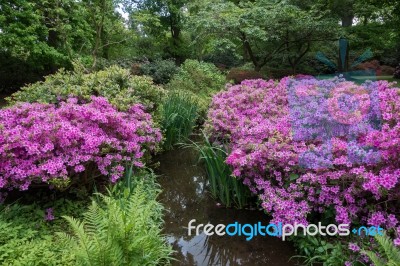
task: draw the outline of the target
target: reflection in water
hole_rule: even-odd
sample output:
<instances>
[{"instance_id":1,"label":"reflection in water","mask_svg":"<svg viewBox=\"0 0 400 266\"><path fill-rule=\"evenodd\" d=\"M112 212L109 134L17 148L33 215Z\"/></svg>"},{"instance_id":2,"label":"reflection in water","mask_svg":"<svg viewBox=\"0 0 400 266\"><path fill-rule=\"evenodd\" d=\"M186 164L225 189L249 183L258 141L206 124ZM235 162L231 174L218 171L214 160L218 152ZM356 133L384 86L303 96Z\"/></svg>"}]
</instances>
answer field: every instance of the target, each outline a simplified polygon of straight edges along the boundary
<instances>
[{"instance_id":1,"label":"reflection in water","mask_svg":"<svg viewBox=\"0 0 400 266\"><path fill-rule=\"evenodd\" d=\"M237 236L233 237L225 236L208 236L204 234L188 236L187 227L189 220L196 219L194 225L210 223L215 225L220 223L225 224L236 222L253 224L259 222L267 224L267 217L264 213L256 211L229 209L219 207L207 192L205 174L202 168L196 165L197 161L197 156L193 150L187 149L167 152L159 156L160 167L157 172L160 176L159 181L163 190L160 199L166 208L164 233L168 236L168 240L176 252L174 265L247 265L251 266L256 265L287 266L296 265L293 261L289 261L290 257L294 255L294 250L290 243L284 242L277 238L271 237L255 237L250 241L246 241L244 237Z\"/></svg>"}]
</instances>

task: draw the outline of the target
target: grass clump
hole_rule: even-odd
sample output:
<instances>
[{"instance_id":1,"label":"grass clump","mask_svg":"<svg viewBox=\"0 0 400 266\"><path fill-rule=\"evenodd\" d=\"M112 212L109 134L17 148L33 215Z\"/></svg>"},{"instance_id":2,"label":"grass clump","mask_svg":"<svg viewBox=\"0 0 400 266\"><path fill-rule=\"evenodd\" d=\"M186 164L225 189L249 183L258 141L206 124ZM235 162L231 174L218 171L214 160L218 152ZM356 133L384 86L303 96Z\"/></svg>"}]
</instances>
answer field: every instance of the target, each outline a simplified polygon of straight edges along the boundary
<instances>
[{"instance_id":1,"label":"grass clump","mask_svg":"<svg viewBox=\"0 0 400 266\"><path fill-rule=\"evenodd\" d=\"M168 149L172 149L175 144L185 141L189 136L192 132L197 120L198 116L198 108L196 100L189 94L185 92L181 91L171 91L168 95L163 103L162 109L161 120L161 126L164 132L164 148L168 150Z\"/></svg>"},{"instance_id":2,"label":"grass clump","mask_svg":"<svg viewBox=\"0 0 400 266\"><path fill-rule=\"evenodd\" d=\"M233 176L231 168L225 163L227 156L227 152L222 147L218 147L212 144L204 134L204 139L201 144L192 142L191 146L194 146L200 153L200 159L204 164L205 166L210 187L210 191L213 197L218 200L227 207L231 207L233 206L240 209L248 205L251 194L247 186L242 183L242 181Z\"/></svg>"}]
</instances>

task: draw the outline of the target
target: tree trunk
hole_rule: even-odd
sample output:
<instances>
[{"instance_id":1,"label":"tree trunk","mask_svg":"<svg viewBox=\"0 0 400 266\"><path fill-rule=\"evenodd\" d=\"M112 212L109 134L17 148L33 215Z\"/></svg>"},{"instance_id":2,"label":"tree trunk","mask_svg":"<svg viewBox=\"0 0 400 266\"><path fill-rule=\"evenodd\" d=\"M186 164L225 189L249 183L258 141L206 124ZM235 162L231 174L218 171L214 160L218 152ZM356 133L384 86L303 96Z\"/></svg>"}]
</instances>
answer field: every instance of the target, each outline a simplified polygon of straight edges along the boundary
<instances>
[{"instance_id":1,"label":"tree trunk","mask_svg":"<svg viewBox=\"0 0 400 266\"><path fill-rule=\"evenodd\" d=\"M93 61L92 68L93 69L96 67L97 63L97 59L98 55L101 45L102 39L102 35L105 18L106 8L106 1L104 0L101 3L101 17L99 22L96 22L95 14L93 13L93 18L96 29L95 43L94 48L92 52ZM97 12L95 10L91 12Z\"/></svg>"},{"instance_id":2,"label":"tree trunk","mask_svg":"<svg viewBox=\"0 0 400 266\"><path fill-rule=\"evenodd\" d=\"M246 37L245 33L241 32L241 37L243 44L244 50L246 55L248 55L248 56L252 62L254 66L255 71L260 71L262 66L263 65L260 65L257 59L253 53L252 49Z\"/></svg>"},{"instance_id":3,"label":"tree trunk","mask_svg":"<svg viewBox=\"0 0 400 266\"><path fill-rule=\"evenodd\" d=\"M303 49L303 43L301 44L300 45L298 49L298 53L297 57L291 58L289 55L288 59L289 63L290 64L292 69L292 73L293 75L296 74L297 67L301 61L304 56L309 52L311 45L310 41L309 43L308 41L306 48L305 47L304 51L300 51ZM289 53L289 49L287 52Z\"/></svg>"},{"instance_id":4,"label":"tree trunk","mask_svg":"<svg viewBox=\"0 0 400 266\"><path fill-rule=\"evenodd\" d=\"M178 52L181 50L180 39L181 28L180 21L180 14L175 12L170 12L170 29L172 41L172 48L170 52L171 54L175 59L178 64L179 64L183 63L184 59L182 55Z\"/></svg>"},{"instance_id":5,"label":"tree trunk","mask_svg":"<svg viewBox=\"0 0 400 266\"><path fill-rule=\"evenodd\" d=\"M352 26L354 17L354 14L346 14L342 15L341 19L342 27L348 27Z\"/></svg>"},{"instance_id":6,"label":"tree trunk","mask_svg":"<svg viewBox=\"0 0 400 266\"><path fill-rule=\"evenodd\" d=\"M106 32L105 31L103 26L101 37L101 44L103 45L101 49L102 55L102 57L108 60L109 58L110 45L107 42L108 37Z\"/></svg>"}]
</instances>

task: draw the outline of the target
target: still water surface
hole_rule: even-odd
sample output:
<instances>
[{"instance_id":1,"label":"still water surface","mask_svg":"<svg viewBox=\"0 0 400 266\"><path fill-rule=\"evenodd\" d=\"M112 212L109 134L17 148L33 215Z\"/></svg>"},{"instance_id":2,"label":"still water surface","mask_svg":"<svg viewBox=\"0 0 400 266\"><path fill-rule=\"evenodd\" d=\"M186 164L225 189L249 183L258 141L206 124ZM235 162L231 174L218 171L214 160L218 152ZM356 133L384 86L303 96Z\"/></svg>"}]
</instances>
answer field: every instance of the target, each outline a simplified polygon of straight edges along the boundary
<instances>
[{"instance_id":1,"label":"still water surface","mask_svg":"<svg viewBox=\"0 0 400 266\"><path fill-rule=\"evenodd\" d=\"M164 153L156 158L161 164L156 173L161 176L158 180L163 190L160 199L166 209L164 218L165 222L164 232L176 252L174 256L177 260L172 265L244 265L253 266L257 265L280 266L291 266L297 265L293 260L289 261L290 257L295 255L294 249L289 242L283 242L279 239L274 237L267 237L258 236L247 242L243 236L207 236L203 234L196 236L188 236L187 227L189 220L196 219L195 225L210 223L215 225L220 223L225 224L236 222L253 224L260 221L264 224L268 224L268 218L263 212L259 211L228 209L219 206L207 191L205 173L203 169L197 165L197 155L192 149L180 149Z\"/></svg>"}]
</instances>

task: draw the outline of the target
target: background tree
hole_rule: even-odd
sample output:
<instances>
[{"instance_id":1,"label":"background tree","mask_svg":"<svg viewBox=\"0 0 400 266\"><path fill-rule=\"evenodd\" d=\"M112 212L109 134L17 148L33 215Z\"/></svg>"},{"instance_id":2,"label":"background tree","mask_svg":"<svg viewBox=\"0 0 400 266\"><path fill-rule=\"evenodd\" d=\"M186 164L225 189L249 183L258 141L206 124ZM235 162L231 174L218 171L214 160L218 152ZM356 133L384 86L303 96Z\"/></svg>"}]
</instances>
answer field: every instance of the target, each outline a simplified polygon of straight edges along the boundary
<instances>
[{"instance_id":1,"label":"background tree","mask_svg":"<svg viewBox=\"0 0 400 266\"><path fill-rule=\"evenodd\" d=\"M317 42L322 42L337 38L335 21L331 19L322 17L312 10L303 10L296 6L285 3L278 3L275 1L261 0L252 2L240 2L237 4L227 1L213 1L199 3L196 8L199 12L191 18L191 26L192 32L198 34L194 41L201 41L212 36L215 38L225 38L232 41L243 48L244 59L248 58L254 64L254 69L258 71L273 59L282 59L288 62L294 71L301 60L307 53L312 45Z\"/></svg>"},{"instance_id":2,"label":"background tree","mask_svg":"<svg viewBox=\"0 0 400 266\"><path fill-rule=\"evenodd\" d=\"M27 1L17 0L15 1L2 1L0 7L0 87L18 86L21 82L22 78L29 80L34 80L37 76L50 71L56 66L64 64L67 58L48 43L48 28L43 24L42 15L37 9L37 4Z\"/></svg>"},{"instance_id":3,"label":"background tree","mask_svg":"<svg viewBox=\"0 0 400 266\"><path fill-rule=\"evenodd\" d=\"M158 38L161 38L164 45L164 53L171 57L175 58L178 63L184 62L185 54L185 49L182 37L182 26L185 9L185 5L187 4L188 0L125 0L124 5L125 11L130 14L130 24L133 29L138 29L145 36L154 36Z\"/></svg>"}]
</instances>

